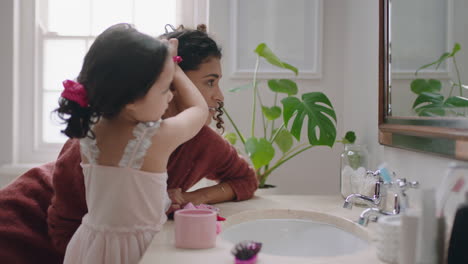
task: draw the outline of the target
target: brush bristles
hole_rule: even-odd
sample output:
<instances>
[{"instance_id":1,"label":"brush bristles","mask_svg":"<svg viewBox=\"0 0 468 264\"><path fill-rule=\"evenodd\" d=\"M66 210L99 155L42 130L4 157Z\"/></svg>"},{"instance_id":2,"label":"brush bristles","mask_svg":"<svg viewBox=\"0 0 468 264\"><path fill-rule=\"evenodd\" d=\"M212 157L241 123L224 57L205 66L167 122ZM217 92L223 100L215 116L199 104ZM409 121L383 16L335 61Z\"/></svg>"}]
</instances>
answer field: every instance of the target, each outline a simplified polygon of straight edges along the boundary
<instances>
[{"instance_id":1,"label":"brush bristles","mask_svg":"<svg viewBox=\"0 0 468 264\"><path fill-rule=\"evenodd\" d=\"M255 256L261 249L262 245L262 243L253 241L242 241L238 243L237 243L233 249L232 248L231 252L237 259L242 260L248 260Z\"/></svg>"}]
</instances>

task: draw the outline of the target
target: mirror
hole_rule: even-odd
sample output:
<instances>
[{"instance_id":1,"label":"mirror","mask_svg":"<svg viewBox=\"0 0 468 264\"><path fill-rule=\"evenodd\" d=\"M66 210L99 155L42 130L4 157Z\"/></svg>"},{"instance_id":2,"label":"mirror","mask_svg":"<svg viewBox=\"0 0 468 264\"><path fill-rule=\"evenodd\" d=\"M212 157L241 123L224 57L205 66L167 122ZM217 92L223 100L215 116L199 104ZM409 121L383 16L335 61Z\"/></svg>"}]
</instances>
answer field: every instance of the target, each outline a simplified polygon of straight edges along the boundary
<instances>
[{"instance_id":1,"label":"mirror","mask_svg":"<svg viewBox=\"0 0 468 264\"><path fill-rule=\"evenodd\" d=\"M468 2L464 0L380 0L379 67L379 142L385 145L431 153L462 160L468 160L468 35L464 33L468 25Z\"/></svg>"}]
</instances>

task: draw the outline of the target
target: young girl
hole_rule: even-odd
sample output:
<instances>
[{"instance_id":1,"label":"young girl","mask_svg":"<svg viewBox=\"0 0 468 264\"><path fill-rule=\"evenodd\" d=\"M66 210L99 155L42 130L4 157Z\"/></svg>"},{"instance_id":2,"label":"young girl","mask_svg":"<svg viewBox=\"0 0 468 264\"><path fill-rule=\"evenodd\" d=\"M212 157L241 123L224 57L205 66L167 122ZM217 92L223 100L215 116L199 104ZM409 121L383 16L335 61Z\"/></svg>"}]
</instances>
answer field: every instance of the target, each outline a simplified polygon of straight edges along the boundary
<instances>
[{"instance_id":1,"label":"young girl","mask_svg":"<svg viewBox=\"0 0 468 264\"><path fill-rule=\"evenodd\" d=\"M177 49L177 40L171 39L165 43L139 32L127 24L119 24L109 28L98 36L85 57L82 69L76 81L65 81L60 106L57 110L59 114L67 123L64 133L71 138L81 138L80 145L88 212L83 218L82 223L67 246L64 263L137 263L155 234L161 229L166 220L166 211L170 204L166 189L167 174L166 169L169 156L177 147L197 134L205 122L208 115L208 106L197 89L174 61L180 61L180 57L175 57ZM170 88L176 89L183 99L184 110L177 115L163 120L161 118L173 96Z\"/></svg>"}]
</instances>

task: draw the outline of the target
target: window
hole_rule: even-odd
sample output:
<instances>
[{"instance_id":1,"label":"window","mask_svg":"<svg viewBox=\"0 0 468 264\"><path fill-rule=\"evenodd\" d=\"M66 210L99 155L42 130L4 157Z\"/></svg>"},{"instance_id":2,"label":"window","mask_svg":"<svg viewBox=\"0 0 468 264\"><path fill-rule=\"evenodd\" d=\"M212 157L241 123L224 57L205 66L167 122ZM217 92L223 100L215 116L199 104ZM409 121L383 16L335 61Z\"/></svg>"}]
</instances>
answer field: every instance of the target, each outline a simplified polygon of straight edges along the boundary
<instances>
[{"instance_id":1,"label":"window","mask_svg":"<svg viewBox=\"0 0 468 264\"><path fill-rule=\"evenodd\" d=\"M208 6L206 0L26 0L17 2L16 8L12 12L19 13L15 23L19 38L14 40L17 55L13 55L17 71L14 77L15 83L15 93L11 99L14 107L13 137L12 141L14 146L11 156L11 164L34 164L47 162L55 159L66 137L59 132L65 127L60 124L60 119L51 112L58 106L58 99L62 90L62 81L66 79L75 79L79 73L84 55L98 34L110 25L121 22L131 23L139 30L153 36L158 36L164 32L164 25L169 23L175 25L182 24L191 27L199 23L206 23Z\"/></svg>"},{"instance_id":2,"label":"window","mask_svg":"<svg viewBox=\"0 0 468 264\"><path fill-rule=\"evenodd\" d=\"M97 35L111 25L122 22L126 22L135 25L137 29L151 35L156 36L164 33L164 25L168 23L175 24L176 10L175 1L161 0L101 0L97 1L85 0L41 0L39 4L39 14L38 19L39 23L38 46L38 73L39 77L38 88L38 106L42 114L38 124L39 140L45 144L62 143L67 139L60 131L64 128L57 116L50 113L57 107L58 99L63 88L61 82L66 79L75 79L79 73L84 56Z\"/></svg>"}]
</instances>

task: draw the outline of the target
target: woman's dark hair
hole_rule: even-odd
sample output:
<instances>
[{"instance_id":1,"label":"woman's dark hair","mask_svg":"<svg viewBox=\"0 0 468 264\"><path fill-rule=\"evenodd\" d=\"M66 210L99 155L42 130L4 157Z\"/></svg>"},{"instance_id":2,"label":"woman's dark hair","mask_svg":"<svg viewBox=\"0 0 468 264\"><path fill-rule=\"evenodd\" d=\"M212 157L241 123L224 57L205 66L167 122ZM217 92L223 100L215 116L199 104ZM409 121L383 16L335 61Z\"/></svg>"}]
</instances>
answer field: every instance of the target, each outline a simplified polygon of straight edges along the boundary
<instances>
[{"instance_id":1,"label":"woman's dark hair","mask_svg":"<svg viewBox=\"0 0 468 264\"><path fill-rule=\"evenodd\" d=\"M215 58L221 59L222 56L221 49L213 39L207 34L205 24L197 25L197 30L191 29L186 29L182 26L175 30L175 31L164 34L161 37L169 39L174 38L178 39L179 43L178 48L178 55L182 57L183 61L178 64L184 72L186 71L197 70L201 64L214 57Z\"/></svg>"},{"instance_id":2,"label":"woman's dark hair","mask_svg":"<svg viewBox=\"0 0 468 264\"><path fill-rule=\"evenodd\" d=\"M216 120L216 128L221 132L219 133L223 134L225 130L224 125L224 121L222 117L222 116L224 113L223 109L224 105L224 102L220 101L218 103L218 107L214 110L216 110L216 114L212 117L215 122Z\"/></svg>"},{"instance_id":3,"label":"woman's dark hair","mask_svg":"<svg viewBox=\"0 0 468 264\"><path fill-rule=\"evenodd\" d=\"M194 70L198 70L201 64L212 58L216 58L221 59L222 55L221 49L218 45L206 32L206 25L201 24L198 25L196 30L192 29L186 29L181 25L176 29L169 25L174 31L173 32L169 32L161 36L161 37L169 39L174 38L178 39L179 43L178 48L178 55L182 57L183 61L178 64L184 72ZM223 134L224 130L224 122L222 118L223 113L222 108L224 104L223 102L218 102L217 112L213 118L217 122L216 126Z\"/></svg>"},{"instance_id":4,"label":"woman's dark hair","mask_svg":"<svg viewBox=\"0 0 468 264\"><path fill-rule=\"evenodd\" d=\"M96 38L86 55L77 82L84 86L87 93L89 107L81 107L76 103L61 97L59 101L59 107L56 111L61 119L67 123L67 127L62 132L71 138L82 138L88 136L95 137L89 127L101 117L110 118L115 117L126 105L144 97L161 73L168 55L168 48L164 43L148 35L141 33L129 24L118 24L108 28Z\"/></svg>"}]
</instances>

